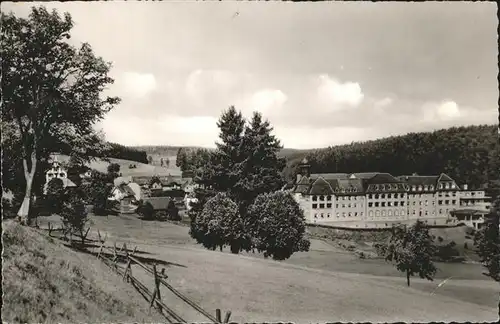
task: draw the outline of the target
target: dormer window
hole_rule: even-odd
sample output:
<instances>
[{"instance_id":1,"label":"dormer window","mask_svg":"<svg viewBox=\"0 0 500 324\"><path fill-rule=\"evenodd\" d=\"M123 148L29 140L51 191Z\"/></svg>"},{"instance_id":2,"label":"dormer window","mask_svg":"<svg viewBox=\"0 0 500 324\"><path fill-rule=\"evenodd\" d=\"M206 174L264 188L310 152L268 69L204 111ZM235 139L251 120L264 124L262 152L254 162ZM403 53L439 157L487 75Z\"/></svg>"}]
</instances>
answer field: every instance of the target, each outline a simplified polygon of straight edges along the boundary
<instances>
[{"instance_id":1,"label":"dormer window","mask_svg":"<svg viewBox=\"0 0 500 324\"><path fill-rule=\"evenodd\" d=\"M420 184L418 187L418 191L422 191L422 187Z\"/></svg>"},{"instance_id":2,"label":"dormer window","mask_svg":"<svg viewBox=\"0 0 500 324\"><path fill-rule=\"evenodd\" d=\"M424 191L428 191L428 187L426 184L424 187Z\"/></svg>"},{"instance_id":3,"label":"dormer window","mask_svg":"<svg viewBox=\"0 0 500 324\"><path fill-rule=\"evenodd\" d=\"M434 186L432 185L430 185L430 189L431 191L434 190Z\"/></svg>"},{"instance_id":4,"label":"dormer window","mask_svg":"<svg viewBox=\"0 0 500 324\"><path fill-rule=\"evenodd\" d=\"M456 188L456 184L454 183L452 183L451 186L452 189L455 189Z\"/></svg>"},{"instance_id":5,"label":"dormer window","mask_svg":"<svg viewBox=\"0 0 500 324\"><path fill-rule=\"evenodd\" d=\"M445 188L448 189L450 188L450 184L448 183L446 183Z\"/></svg>"},{"instance_id":6,"label":"dormer window","mask_svg":"<svg viewBox=\"0 0 500 324\"><path fill-rule=\"evenodd\" d=\"M438 186L439 189L443 189L443 185L441 182Z\"/></svg>"},{"instance_id":7,"label":"dormer window","mask_svg":"<svg viewBox=\"0 0 500 324\"><path fill-rule=\"evenodd\" d=\"M412 185L411 189L412 191L416 191L416 186L414 185Z\"/></svg>"}]
</instances>

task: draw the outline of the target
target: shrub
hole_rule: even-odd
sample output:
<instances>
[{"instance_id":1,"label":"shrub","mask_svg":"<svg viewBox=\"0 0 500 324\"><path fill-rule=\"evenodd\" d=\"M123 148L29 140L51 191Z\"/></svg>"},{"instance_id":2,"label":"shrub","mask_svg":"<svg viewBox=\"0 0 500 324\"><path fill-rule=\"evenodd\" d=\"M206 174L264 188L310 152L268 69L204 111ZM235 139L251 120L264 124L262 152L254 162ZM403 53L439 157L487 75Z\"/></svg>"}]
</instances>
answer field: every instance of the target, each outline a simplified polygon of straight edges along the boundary
<instances>
[{"instance_id":1,"label":"shrub","mask_svg":"<svg viewBox=\"0 0 500 324\"><path fill-rule=\"evenodd\" d=\"M436 252L432 236L429 233L428 227L418 220L415 224L409 227L403 226L394 226L392 230L392 235L389 243L382 248L379 247L379 252L384 253L386 261L394 262L397 270L406 273L407 281L407 285L410 286L410 277L417 273L422 278L432 280L437 270L432 260Z\"/></svg>"},{"instance_id":2,"label":"shrub","mask_svg":"<svg viewBox=\"0 0 500 324\"><path fill-rule=\"evenodd\" d=\"M170 200L170 201L167 208L167 218L170 220L176 221L180 221L182 219L179 215L179 210L174 201L175 200Z\"/></svg>"},{"instance_id":3,"label":"shrub","mask_svg":"<svg viewBox=\"0 0 500 324\"><path fill-rule=\"evenodd\" d=\"M48 182L47 186L47 190L45 200L45 206L50 214L54 213L59 214L63 205L64 199L64 184L61 178L53 178Z\"/></svg>"},{"instance_id":4,"label":"shrub","mask_svg":"<svg viewBox=\"0 0 500 324\"><path fill-rule=\"evenodd\" d=\"M264 252L265 257L271 257L276 260L283 260L289 258L294 252L303 251L308 251L310 243L305 237L305 220L304 215L298 204L289 193L279 191L273 193L263 194L259 195L249 209L246 225L255 243L255 246L259 252Z\"/></svg>"},{"instance_id":5,"label":"shrub","mask_svg":"<svg viewBox=\"0 0 500 324\"><path fill-rule=\"evenodd\" d=\"M88 221L88 217L85 205L83 198L80 193L76 192L70 194L68 198L64 203L61 210L61 217L63 224L66 233L70 234L70 238L73 233L80 234L82 241L82 246L84 243L84 229L85 225Z\"/></svg>"},{"instance_id":6,"label":"shrub","mask_svg":"<svg viewBox=\"0 0 500 324\"><path fill-rule=\"evenodd\" d=\"M192 230L195 229L192 235L196 239L198 243L202 244L205 248L215 250L218 246L221 250L223 246L228 245L231 247L231 252L236 253L240 253L240 248L244 245L244 241L250 242L249 238L245 233L243 226L243 221L240 216L237 204L233 201L224 193L218 193L208 200L203 207L202 211L198 213L192 222Z\"/></svg>"},{"instance_id":7,"label":"shrub","mask_svg":"<svg viewBox=\"0 0 500 324\"><path fill-rule=\"evenodd\" d=\"M146 202L140 201L139 204L139 206L136 211L143 219L147 220L151 220L155 218L155 213L154 208L150 202Z\"/></svg>"},{"instance_id":8,"label":"shrub","mask_svg":"<svg viewBox=\"0 0 500 324\"><path fill-rule=\"evenodd\" d=\"M443 238L440 236L439 235L438 240L441 244L443 242Z\"/></svg>"}]
</instances>

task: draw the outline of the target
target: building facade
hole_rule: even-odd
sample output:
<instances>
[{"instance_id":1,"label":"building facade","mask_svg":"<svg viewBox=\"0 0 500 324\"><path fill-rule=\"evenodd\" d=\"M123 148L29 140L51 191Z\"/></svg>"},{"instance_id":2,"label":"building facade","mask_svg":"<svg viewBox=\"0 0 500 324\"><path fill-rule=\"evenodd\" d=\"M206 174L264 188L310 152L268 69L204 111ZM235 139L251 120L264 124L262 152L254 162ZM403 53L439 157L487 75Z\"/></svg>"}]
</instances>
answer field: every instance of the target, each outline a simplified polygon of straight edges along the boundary
<instances>
[{"instance_id":1,"label":"building facade","mask_svg":"<svg viewBox=\"0 0 500 324\"><path fill-rule=\"evenodd\" d=\"M469 202L468 208L477 209L479 203L484 205L483 210L489 209L489 203L481 190L469 190L467 186L459 187L457 183L446 174L442 174L435 176L424 176L414 175L394 177L388 173L332 173L310 174L308 162L305 158L300 165L300 172L291 191L304 212L307 223L313 223L352 228L380 228L389 227L397 223L411 223L420 220L430 225L456 225L459 221L453 212L462 208Z\"/></svg>"}]
</instances>

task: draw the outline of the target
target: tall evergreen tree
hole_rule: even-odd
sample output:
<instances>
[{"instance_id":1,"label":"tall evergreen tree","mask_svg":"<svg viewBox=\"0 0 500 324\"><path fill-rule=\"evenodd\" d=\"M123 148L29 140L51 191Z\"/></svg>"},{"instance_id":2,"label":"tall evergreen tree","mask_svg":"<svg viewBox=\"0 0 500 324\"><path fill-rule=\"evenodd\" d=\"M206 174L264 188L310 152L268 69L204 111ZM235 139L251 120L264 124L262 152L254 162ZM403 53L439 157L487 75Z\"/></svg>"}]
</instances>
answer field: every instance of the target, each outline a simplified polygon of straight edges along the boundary
<instances>
[{"instance_id":1,"label":"tall evergreen tree","mask_svg":"<svg viewBox=\"0 0 500 324\"><path fill-rule=\"evenodd\" d=\"M231 199L238 201L238 196L234 190L235 186L239 181L241 165L245 158L242 154L243 134L245 127L245 121L241 113L236 111L235 107L231 106L228 110L224 111L217 123L220 130L219 136L222 142L216 143L217 150L213 153L212 162L208 167L212 169L213 177L211 183L214 190L227 193Z\"/></svg>"}]
</instances>

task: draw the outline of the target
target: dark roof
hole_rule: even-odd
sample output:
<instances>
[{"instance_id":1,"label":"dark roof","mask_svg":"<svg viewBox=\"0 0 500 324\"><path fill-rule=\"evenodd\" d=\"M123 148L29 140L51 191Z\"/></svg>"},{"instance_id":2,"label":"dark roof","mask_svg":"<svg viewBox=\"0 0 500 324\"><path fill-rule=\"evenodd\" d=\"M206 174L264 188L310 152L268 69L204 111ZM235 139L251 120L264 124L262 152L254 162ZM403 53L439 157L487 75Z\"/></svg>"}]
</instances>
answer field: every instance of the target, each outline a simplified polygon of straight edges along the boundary
<instances>
[{"instance_id":1,"label":"dark roof","mask_svg":"<svg viewBox=\"0 0 500 324\"><path fill-rule=\"evenodd\" d=\"M450 178L447 174L441 173L441 175L439 177L438 182L441 181L452 181L454 180Z\"/></svg>"},{"instance_id":2,"label":"dark roof","mask_svg":"<svg viewBox=\"0 0 500 324\"><path fill-rule=\"evenodd\" d=\"M316 195L330 195L334 194L334 191L330 183L321 177L319 177L319 178L315 180L311 187L309 191L309 194Z\"/></svg>"},{"instance_id":3,"label":"dark roof","mask_svg":"<svg viewBox=\"0 0 500 324\"><path fill-rule=\"evenodd\" d=\"M315 174L311 174L311 178L316 178L314 179L321 177L326 180L335 179L348 179L349 175L350 174L344 173L319 173Z\"/></svg>"},{"instance_id":4,"label":"dark roof","mask_svg":"<svg viewBox=\"0 0 500 324\"><path fill-rule=\"evenodd\" d=\"M388 173L378 173L373 176L368 178L365 178L367 184L384 184L401 183L401 180L396 179L396 178Z\"/></svg>"},{"instance_id":5,"label":"dark roof","mask_svg":"<svg viewBox=\"0 0 500 324\"><path fill-rule=\"evenodd\" d=\"M167 209L171 199L170 197L149 197L145 199L144 198L144 203L148 202L152 205L154 210L165 210Z\"/></svg>"},{"instance_id":6,"label":"dark roof","mask_svg":"<svg viewBox=\"0 0 500 324\"><path fill-rule=\"evenodd\" d=\"M367 172L363 173L354 173L350 174L352 175L356 178L363 179L369 179L374 177L380 173L378 172Z\"/></svg>"},{"instance_id":7,"label":"dark roof","mask_svg":"<svg viewBox=\"0 0 500 324\"><path fill-rule=\"evenodd\" d=\"M152 177L150 176L132 176L132 182L134 182L140 185L145 185L150 183Z\"/></svg>"},{"instance_id":8,"label":"dark roof","mask_svg":"<svg viewBox=\"0 0 500 324\"><path fill-rule=\"evenodd\" d=\"M400 176L397 178L411 186L413 185L417 186L420 185L424 186L425 185L429 186L431 185L436 186L438 178L438 176L417 176L413 175L409 176L406 176L402 175L404 176Z\"/></svg>"}]
</instances>

